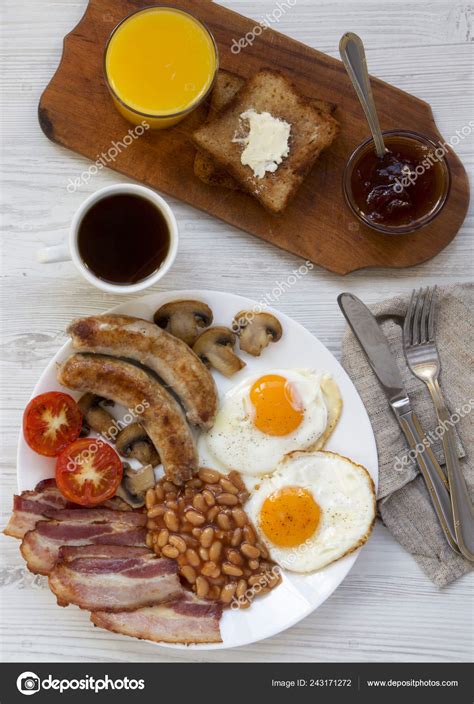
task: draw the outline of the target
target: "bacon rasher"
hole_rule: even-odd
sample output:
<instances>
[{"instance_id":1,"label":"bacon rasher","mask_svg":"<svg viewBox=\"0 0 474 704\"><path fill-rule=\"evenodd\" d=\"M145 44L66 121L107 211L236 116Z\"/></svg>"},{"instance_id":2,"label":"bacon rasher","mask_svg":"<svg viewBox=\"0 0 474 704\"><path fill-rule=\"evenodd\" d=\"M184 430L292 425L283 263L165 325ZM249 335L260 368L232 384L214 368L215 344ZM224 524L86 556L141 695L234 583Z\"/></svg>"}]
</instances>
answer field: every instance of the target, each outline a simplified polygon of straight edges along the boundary
<instances>
[{"instance_id":1,"label":"bacon rasher","mask_svg":"<svg viewBox=\"0 0 474 704\"><path fill-rule=\"evenodd\" d=\"M157 558L154 553L146 548L95 545L79 547L62 547L59 551L58 561L49 576L49 586L57 598L59 605L75 604L81 608L93 611L127 611L170 601L180 597L183 591L178 576L178 566L175 561L164 558Z\"/></svg>"},{"instance_id":2,"label":"bacon rasher","mask_svg":"<svg viewBox=\"0 0 474 704\"><path fill-rule=\"evenodd\" d=\"M24 491L19 495L14 495L13 504L13 512L8 524L4 530L4 534L21 540L27 532L34 529L37 522L45 517L51 517L51 512L67 508L74 510L81 508L64 498L57 487L54 479L47 479L38 483L34 490ZM103 505L116 510L130 510L129 506L118 497L114 497Z\"/></svg>"},{"instance_id":3,"label":"bacon rasher","mask_svg":"<svg viewBox=\"0 0 474 704\"><path fill-rule=\"evenodd\" d=\"M55 513L55 520L38 521L34 530L28 532L23 539L20 549L30 571L39 574L48 575L57 561L59 550L62 546L77 546L95 544L145 547L146 533L146 514L126 511L115 511L108 509L75 509L71 511L66 509L65 514L61 511Z\"/></svg>"},{"instance_id":4,"label":"bacon rasher","mask_svg":"<svg viewBox=\"0 0 474 704\"><path fill-rule=\"evenodd\" d=\"M193 644L202 643L215 643L222 642L219 624L222 613L222 606L215 602L204 601L199 599L191 593L186 592L182 599L169 604L139 609L135 611L114 613L99 611L92 613L91 620L95 625L110 631L125 635L156 642Z\"/></svg>"}]
</instances>

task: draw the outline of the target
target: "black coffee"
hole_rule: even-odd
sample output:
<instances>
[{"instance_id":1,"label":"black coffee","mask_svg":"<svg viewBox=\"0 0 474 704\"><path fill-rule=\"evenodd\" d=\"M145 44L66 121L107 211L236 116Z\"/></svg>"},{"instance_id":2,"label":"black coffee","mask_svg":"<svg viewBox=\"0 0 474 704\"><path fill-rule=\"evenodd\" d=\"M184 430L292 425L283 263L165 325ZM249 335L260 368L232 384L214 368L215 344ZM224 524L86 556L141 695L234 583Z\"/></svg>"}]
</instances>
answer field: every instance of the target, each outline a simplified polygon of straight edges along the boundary
<instances>
[{"instance_id":1,"label":"black coffee","mask_svg":"<svg viewBox=\"0 0 474 704\"><path fill-rule=\"evenodd\" d=\"M141 281L155 272L165 260L170 248L170 234L168 222L157 207L143 197L127 194L119 194L106 197L94 204L83 218L79 228L78 239L79 253L84 263L94 275L108 283L123 285L130 285Z\"/></svg>"}]
</instances>

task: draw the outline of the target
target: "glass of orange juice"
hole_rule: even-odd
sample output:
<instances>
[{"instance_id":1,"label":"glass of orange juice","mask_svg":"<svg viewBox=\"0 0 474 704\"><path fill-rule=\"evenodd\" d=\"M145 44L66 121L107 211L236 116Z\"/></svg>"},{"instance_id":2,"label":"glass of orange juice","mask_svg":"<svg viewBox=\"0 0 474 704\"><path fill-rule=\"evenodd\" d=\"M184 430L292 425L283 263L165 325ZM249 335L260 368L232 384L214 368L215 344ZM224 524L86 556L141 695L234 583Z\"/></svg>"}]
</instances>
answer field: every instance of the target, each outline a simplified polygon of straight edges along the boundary
<instances>
[{"instance_id":1,"label":"glass of orange juice","mask_svg":"<svg viewBox=\"0 0 474 704\"><path fill-rule=\"evenodd\" d=\"M140 124L145 120L151 128L158 129L172 126L185 117L205 100L212 88L218 69L218 51L214 38L208 29L197 19L186 11L164 6L151 6L134 12L121 21L113 31L106 46L104 58L104 71L108 87L117 110L131 123Z\"/></svg>"}]
</instances>

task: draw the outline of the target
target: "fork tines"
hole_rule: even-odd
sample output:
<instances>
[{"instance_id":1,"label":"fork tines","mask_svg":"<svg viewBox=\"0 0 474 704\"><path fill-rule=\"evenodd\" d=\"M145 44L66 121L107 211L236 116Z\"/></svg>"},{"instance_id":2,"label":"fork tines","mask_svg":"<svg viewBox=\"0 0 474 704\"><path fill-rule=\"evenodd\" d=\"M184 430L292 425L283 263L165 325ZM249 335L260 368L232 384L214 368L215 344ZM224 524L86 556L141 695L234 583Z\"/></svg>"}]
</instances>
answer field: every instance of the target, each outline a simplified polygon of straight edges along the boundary
<instances>
[{"instance_id":1,"label":"fork tines","mask_svg":"<svg viewBox=\"0 0 474 704\"><path fill-rule=\"evenodd\" d=\"M411 299L404 322L404 339L409 346L423 344L429 342L434 342L434 329L436 294L436 286L413 291Z\"/></svg>"}]
</instances>

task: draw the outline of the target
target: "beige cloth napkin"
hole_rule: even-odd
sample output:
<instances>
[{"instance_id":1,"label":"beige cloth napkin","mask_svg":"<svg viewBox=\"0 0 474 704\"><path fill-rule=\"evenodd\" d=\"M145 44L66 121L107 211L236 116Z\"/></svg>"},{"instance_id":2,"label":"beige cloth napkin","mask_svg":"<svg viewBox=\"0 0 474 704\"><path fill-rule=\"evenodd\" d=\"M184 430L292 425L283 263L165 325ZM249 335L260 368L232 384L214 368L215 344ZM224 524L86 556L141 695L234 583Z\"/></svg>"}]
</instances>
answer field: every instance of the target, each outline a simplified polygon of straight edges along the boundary
<instances>
[{"instance_id":1,"label":"beige cloth napkin","mask_svg":"<svg viewBox=\"0 0 474 704\"><path fill-rule=\"evenodd\" d=\"M446 585L473 569L473 565L450 549L435 515L426 487L416 464L409 456L407 443L382 390L352 332L348 329L343 339L342 352L342 363L355 385L369 414L377 443L379 459L379 481L378 510L382 521L397 540L414 558L434 583L441 587ZM470 283L438 289L436 337L442 367L440 381L456 430L460 462L472 497L474 493L474 285ZM413 406L425 431L433 439L432 448L440 464L445 465L436 416L427 387L412 375L407 367L403 353L401 325L409 303L409 296L405 295L374 305L371 309L381 323L399 367Z\"/></svg>"}]
</instances>

